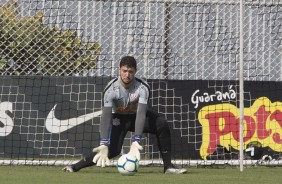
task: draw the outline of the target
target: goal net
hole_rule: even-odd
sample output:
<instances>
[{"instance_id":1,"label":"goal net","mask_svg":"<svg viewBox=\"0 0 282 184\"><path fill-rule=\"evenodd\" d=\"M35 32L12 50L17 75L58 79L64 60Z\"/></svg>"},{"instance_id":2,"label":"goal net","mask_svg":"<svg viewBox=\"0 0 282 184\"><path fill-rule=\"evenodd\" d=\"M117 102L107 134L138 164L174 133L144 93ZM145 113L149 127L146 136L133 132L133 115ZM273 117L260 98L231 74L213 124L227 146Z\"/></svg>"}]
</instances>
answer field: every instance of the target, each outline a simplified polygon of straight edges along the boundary
<instances>
[{"instance_id":1,"label":"goal net","mask_svg":"<svg viewBox=\"0 0 282 184\"><path fill-rule=\"evenodd\" d=\"M138 76L146 79L152 90L151 107L167 119L172 133L172 144L173 160L176 164L189 165L239 164L239 150L244 148L244 164L280 165L282 149L282 99L281 95L282 85L282 2L278 0L243 0L244 14L240 15L240 0L234 0L15 0L0 0L0 159L0 164L55 165L63 165L75 163L99 144L99 127L102 103L102 95L103 89L109 80L118 75L119 59L125 55L133 55L138 62ZM141 164L162 164L155 135L145 134L142 140L143 149ZM244 103L244 130L242 136L239 130L240 119L239 94L239 81L240 43L243 43ZM125 139L121 155L129 150L131 133ZM240 135L244 145L240 148ZM239 23L243 15L243 26ZM239 40L242 33L244 40Z\"/></svg>"}]
</instances>

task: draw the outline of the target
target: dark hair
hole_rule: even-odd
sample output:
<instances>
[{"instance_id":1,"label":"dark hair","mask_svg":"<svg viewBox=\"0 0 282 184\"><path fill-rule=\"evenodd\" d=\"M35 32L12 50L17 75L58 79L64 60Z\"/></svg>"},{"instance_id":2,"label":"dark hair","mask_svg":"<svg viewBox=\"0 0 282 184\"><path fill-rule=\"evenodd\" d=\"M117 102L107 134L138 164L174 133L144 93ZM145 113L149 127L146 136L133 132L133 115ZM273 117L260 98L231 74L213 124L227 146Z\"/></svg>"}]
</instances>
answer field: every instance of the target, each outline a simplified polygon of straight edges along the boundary
<instances>
[{"instance_id":1,"label":"dark hair","mask_svg":"<svg viewBox=\"0 0 282 184\"><path fill-rule=\"evenodd\" d=\"M122 56L120 63L120 67L125 66L129 67L130 68L135 68L133 69L137 70L137 66L135 58L131 56L124 56L123 58Z\"/></svg>"}]
</instances>

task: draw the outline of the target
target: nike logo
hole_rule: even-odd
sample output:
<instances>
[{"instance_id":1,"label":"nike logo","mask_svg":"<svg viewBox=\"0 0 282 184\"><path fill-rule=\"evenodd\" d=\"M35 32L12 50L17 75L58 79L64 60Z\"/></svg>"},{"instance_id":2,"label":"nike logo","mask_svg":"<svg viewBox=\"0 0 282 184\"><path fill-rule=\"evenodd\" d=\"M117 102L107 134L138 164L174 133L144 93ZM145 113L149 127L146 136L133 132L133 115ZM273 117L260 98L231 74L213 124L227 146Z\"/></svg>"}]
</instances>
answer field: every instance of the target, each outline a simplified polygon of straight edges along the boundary
<instances>
[{"instance_id":1,"label":"nike logo","mask_svg":"<svg viewBox=\"0 0 282 184\"><path fill-rule=\"evenodd\" d=\"M51 110L48 115L46 119L45 124L47 130L52 133L60 133L72 128L81 124L85 122L101 115L102 114L102 110L95 112L87 114L74 118L72 118L64 120L60 120L55 117L55 109L57 105L57 103Z\"/></svg>"}]
</instances>

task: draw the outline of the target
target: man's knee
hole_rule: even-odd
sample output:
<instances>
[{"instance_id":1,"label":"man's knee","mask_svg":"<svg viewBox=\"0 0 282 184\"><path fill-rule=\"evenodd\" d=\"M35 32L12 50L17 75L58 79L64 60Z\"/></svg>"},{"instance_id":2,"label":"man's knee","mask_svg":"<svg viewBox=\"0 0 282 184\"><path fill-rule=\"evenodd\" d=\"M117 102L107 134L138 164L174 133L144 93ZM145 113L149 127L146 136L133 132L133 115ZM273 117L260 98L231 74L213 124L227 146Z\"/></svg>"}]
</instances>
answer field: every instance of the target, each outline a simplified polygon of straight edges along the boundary
<instances>
[{"instance_id":1,"label":"man's knee","mask_svg":"<svg viewBox=\"0 0 282 184\"><path fill-rule=\"evenodd\" d=\"M157 126L157 134L164 136L169 136L170 134L170 129L168 123L166 119L162 117L158 117L157 120L156 124Z\"/></svg>"}]
</instances>

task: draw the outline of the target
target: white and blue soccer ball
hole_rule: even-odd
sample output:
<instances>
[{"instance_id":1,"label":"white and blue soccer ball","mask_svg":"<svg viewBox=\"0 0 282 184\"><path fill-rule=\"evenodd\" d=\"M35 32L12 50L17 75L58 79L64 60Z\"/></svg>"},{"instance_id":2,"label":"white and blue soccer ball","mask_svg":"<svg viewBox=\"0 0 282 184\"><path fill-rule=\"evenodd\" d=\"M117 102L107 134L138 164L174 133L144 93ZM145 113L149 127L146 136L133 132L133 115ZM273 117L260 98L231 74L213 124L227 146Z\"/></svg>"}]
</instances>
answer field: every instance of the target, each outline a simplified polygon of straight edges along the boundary
<instances>
[{"instance_id":1,"label":"white and blue soccer ball","mask_svg":"<svg viewBox=\"0 0 282 184\"><path fill-rule=\"evenodd\" d=\"M123 175L127 175L131 176L137 173L138 171L139 166L139 162L137 158L135 156L127 154L123 154L118 160L117 167L119 172Z\"/></svg>"}]
</instances>

